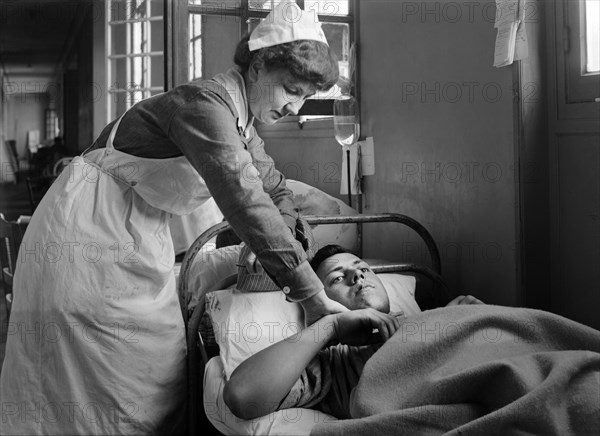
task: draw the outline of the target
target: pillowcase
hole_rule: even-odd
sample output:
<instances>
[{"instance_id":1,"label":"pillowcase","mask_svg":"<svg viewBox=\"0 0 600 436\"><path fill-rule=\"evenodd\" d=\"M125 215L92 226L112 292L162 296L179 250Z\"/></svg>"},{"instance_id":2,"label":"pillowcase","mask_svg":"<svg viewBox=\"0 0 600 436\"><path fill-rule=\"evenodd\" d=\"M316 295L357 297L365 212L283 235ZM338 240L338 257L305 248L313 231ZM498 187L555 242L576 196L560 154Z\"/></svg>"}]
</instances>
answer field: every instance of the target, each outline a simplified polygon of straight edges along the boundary
<instances>
[{"instance_id":1,"label":"pillowcase","mask_svg":"<svg viewBox=\"0 0 600 436\"><path fill-rule=\"evenodd\" d=\"M216 249L214 244L206 244L197 254L194 259L188 273L188 293L187 298L189 310L193 309L196 305L199 299L199 295L203 294L214 288L219 282L237 272L237 263L242 247L241 245L229 246Z\"/></svg>"},{"instance_id":2,"label":"pillowcase","mask_svg":"<svg viewBox=\"0 0 600 436\"><path fill-rule=\"evenodd\" d=\"M226 378L229 379L234 369L243 361L253 354L302 330L304 326L303 311L299 304L287 302L282 292L247 293L232 289L210 292L206 297L206 311L211 319L216 341L219 346ZM413 315L421 312L414 298L416 281L414 277L397 274L378 274L390 298L390 307L392 312L403 312L407 315Z\"/></svg>"},{"instance_id":3,"label":"pillowcase","mask_svg":"<svg viewBox=\"0 0 600 436\"><path fill-rule=\"evenodd\" d=\"M416 278L413 276L404 275L395 273L382 273L377 275L381 280L388 295L390 303L390 312L404 312L405 316L420 314L421 310L417 303L415 298Z\"/></svg>"},{"instance_id":4,"label":"pillowcase","mask_svg":"<svg viewBox=\"0 0 600 436\"><path fill-rule=\"evenodd\" d=\"M210 292L206 297L206 310L211 320L216 341L219 347L226 377L228 380L233 371L240 363L253 354L302 330L304 326L302 309L299 304L287 302L284 293L279 291L271 292L257 292L251 293L239 291L235 289Z\"/></svg>"}]
</instances>

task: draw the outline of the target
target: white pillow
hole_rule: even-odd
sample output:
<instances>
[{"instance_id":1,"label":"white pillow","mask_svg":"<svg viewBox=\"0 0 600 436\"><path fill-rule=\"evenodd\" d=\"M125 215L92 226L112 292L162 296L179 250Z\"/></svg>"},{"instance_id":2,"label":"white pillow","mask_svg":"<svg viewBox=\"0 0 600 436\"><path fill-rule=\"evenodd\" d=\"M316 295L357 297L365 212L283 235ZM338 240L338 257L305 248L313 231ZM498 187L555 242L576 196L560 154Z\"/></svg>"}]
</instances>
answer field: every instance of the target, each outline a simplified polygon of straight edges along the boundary
<instances>
[{"instance_id":1,"label":"white pillow","mask_svg":"<svg viewBox=\"0 0 600 436\"><path fill-rule=\"evenodd\" d=\"M192 309L197 303L199 296L212 289L222 280L232 275L237 273L237 263L241 249L240 245L224 247L216 249L214 244L206 244L197 254L192 263L188 272L188 293L187 298L189 302L188 309Z\"/></svg>"},{"instance_id":2,"label":"white pillow","mask_svg":"<svg viewBox=\"0 0 600 436\"><path fill-rule=\"evenodd\" d=\"M302 330L304 325L302 309L299 304L287 302L283 293L279 291L265 292L242 292L235 289L229 289L207 293L206 309L211 319L216 342L218 343L226 377L228 380L233 371L240 363L253 354Z\"/></svg>"},{"instance_id":3,"label":"white pillow","mask_svg":"<svg viewBox=\"0 0 600 436\"><path fill-rule=\"evenodd\" d=\"M390 312L403 312L407 316L421 313L421 310L418 305L415 298L416 278L412 276L390 273L376 274L381 280L388 295L390 303Z\"/></svg>"},{"instance_id":4,"label":"white pillow","mask_svg":"<svg viewBox=\"0 0 600 436\"><path fill-rule=\"evenodd\" d=\"M235 368L243 361L253 354L302 330L304 325L302 308L299 304L287 302L282 292L241 292L233 289L210 292L206 297L206 310L211 319L216 341L219 346L225 374L228 380ZM414 277L397 274L379 274L390 299L391 312L404 312L406 316L421 312L414 298L416 281Z\"/></svg>"}]
</instances>

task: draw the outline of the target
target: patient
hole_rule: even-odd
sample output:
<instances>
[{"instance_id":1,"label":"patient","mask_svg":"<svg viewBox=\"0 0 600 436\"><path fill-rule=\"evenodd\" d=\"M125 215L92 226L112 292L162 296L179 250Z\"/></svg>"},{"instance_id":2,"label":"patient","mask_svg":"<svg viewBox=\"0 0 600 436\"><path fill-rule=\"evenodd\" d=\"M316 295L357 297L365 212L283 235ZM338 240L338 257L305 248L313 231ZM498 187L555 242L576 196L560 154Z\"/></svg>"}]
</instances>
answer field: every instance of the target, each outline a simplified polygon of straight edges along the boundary
<instances>
[{"instance_id":1,"label":"patient","mask_svg":"<svg viewBox=\"0 0 600 436\"><path fill-rule=\"evenodd\" d=\"M259 352L242 363L233 373L224 390L224 401L235 415L244 419L251 419L268 414L276 410L295 407L314 408L339 418L349 418L349 398L351 390L356 386L366 362L384 342L394 334L400 325L399 314L389 314L390 306L388 295L381 281L366 262L337 245L328 245L317 252L311 264L323 284L328 297L346 306L350 311L326 316L292 337ZM481 301L471 296L459 296L447 305L481 304Z\"/></svg>"},{"instance_id":2,"label":"patient","mask_svg":"<svg viewBox=\"0 0 600 436\"><path fill-rule=\"evenodd\" d=\"M326 293L329 298L338 302L352 310L372 308L385 313L389 313L390 307L388 295L380 279L371 269L368 263L353 254L339 245L332 244L321 248L315 255L311 262L313 268L324 285ZM471 295L457 297L446 305L449 306L467 304L482 304L484 303Z\"/></svg>"}]
</instances>

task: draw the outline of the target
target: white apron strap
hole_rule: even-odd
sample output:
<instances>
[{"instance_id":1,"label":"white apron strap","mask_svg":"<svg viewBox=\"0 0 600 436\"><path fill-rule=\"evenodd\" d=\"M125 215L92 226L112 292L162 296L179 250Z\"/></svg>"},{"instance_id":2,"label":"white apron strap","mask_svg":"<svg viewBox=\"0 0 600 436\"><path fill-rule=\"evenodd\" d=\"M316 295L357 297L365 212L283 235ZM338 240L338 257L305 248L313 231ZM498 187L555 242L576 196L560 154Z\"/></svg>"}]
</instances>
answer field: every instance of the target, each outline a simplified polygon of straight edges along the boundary
<instances>
[{"instance_id":1,"label":"white apron strap","mask_svg":"<svg viewBox=\"0 0 600 436\"><path fill-rule=\"evenodd\" d=\"M112 128L108 138L105 147L107 155L108 154L110 154L114 149L113 141L116 134L117 130L124 115L123 113L116 121ZM82 152L80 156L82 157L92 148L94 144L92 144Z\"/></svg>"},{"instance_id":2,"label":"white apron strap","mask_svg":"<svg viewBox=\"0 0 600 436\"><path fill-rule=\"evenodd\" d=\"M114 145L113 143L117 130L124 115L124 114L119 117L115 123L112 128L108 139L105 147L108 153L110 154L114 149Z\"/></svg>"}]
</instances>

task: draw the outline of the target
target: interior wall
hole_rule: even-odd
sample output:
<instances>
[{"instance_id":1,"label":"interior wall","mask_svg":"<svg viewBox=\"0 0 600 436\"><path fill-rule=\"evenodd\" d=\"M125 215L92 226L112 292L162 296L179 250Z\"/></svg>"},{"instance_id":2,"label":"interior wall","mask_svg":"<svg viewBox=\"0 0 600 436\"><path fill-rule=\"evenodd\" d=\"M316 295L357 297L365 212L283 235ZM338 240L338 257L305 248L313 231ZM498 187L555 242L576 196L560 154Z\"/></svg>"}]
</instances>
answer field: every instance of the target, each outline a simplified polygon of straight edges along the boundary
<instances>
[{"instance_id":1,"label":"interior wall","mask_svg":"<svg viewBox=\"0 0 600 436\"><path fill-rule=\"evenodd\" d=\"M547 36L546 28L547 16L547 4L542 0L528 0L526 6L528 12L526 21L529 50L529 57L519 62L520 85L520 121L519 132L521 136L519 149L520 187L519 215L521 220L522 242L520 247L522 272L520 277L524 291L524 304L528 307L550 310L550 292L551 282L549 273L550 267L550 237L549 170L548 99L546 93L548 86L547 50L546 46Z\"/></svg>"},{"instance_id":2,"label":"interior wall","mask_svg":"<svg viewBox=\"0 0 600 436\"><path fill-rule=\"evenodd\" d=\"M97 92L93 79L94 75L93 52L93 18L94 20L93 8L87 8L85 18L76 42L78 81L78 97L79 101L78 108L78 126L77 151L82 152L93 143L94 100Z\"/></svg>"},{"instance_id":3,"label":"interior wall","mask_svg":"<svg viewBox=\"0 0 600 436\"><path fill-rule=\"evenodd\" d=\"M374 136L376 175L366 178L366 212L400 212L416 218L429 229L440 247L443 274L454 292L472 294L489 303L512 305L519 303L517 292L517 259L515 159L513 117L512 67L493 68L495 36L493 0L470 4L437 2L419 2L374 0L360 5L360 51L362 124L363 136ZM365 254L370 257L398 257L408 255L427 256L408 231L390 232L378 225L365 228ZM397 244L389 244L391 237L400 238Z\"/></svg>"},{"instance_id":4,"label":"interior wall","mask_svg":"<svg viewBox=\"0 0 600 436\"><path fill-rule=\"evenodd\" d=\"M270 156L275 160L278 170L282 172L286 178L301 181L310 185L316 187L330 195L342 199L347 202L347 196L340 196L341 163L342 157L341 148L334 138L333 123L331 119L305 122L301 130L297 122L281 122L269 127L257 125L258 133L265 142L265 147Z\"/></svg>"},{"instance_id":5,"label":"interior wall","mask_svg":"<svg viewBox=\"0 0 600 436\"><path fill-rule=\"evenodd\" d=\"M106 77L106 69L105 32L105 8L104 1L100 0L94 0L92 11L93 33L92 41L93 47L93 75L92 90L93 120L92 136L94 140L99 136L102 130L110 120L107 120L107 103L108 93Z\"/></svg>"},{"instance_id":6,"label":"interior wall","mask_svg":"<svg viewBox=\"0 0 600 436\"><path fill-rule=\"evenodd\" d=\"M44 141L45 137L45 127L44 123L45 111L48 107L49 103L48 93L14 93L16 94L6 95L7 100L6 105L6 138L16 140L17 153L21 159L28 159L27 142L28 137L27 132L30 130L38 130L40 135L40 142Z\"/></svg>"}]
</instances>

